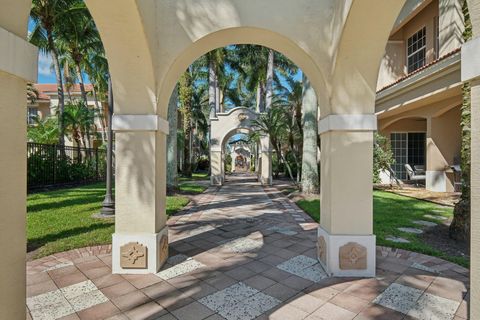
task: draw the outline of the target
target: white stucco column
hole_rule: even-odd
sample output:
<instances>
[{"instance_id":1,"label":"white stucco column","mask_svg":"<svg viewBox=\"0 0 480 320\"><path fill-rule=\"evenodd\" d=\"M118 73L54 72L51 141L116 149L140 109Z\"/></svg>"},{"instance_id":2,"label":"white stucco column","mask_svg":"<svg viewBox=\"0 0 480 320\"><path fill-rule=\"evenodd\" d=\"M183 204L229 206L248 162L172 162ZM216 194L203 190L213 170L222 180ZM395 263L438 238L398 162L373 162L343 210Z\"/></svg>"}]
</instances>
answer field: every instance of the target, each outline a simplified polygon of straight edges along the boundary
<instances>
[{"instance_id":1,"label":"white stucco column","mask_svg":"<svg viewBox=\"0 0 480 320\"><path fill-rule=\"evenodd\" d=\"M26 15L22 17L28 7L26 1L18 1L7 4L11 22L0 14L0 118L2 122L0 129L0 147L2 151L0 158L0 225L0 240L4 247L0 265L0 319L25 319L25 298L26 276L25 264L26 258L26 199L27 185L26 164L27 160L26 143L26 116L27 112L26 87L28 81L35 82L37 77L37 49L26 41ZM9 28L8 31L2 27Z\"/></svg>"},{"instance_id":2,"label":"white stucco column","mask_svg":"<svg viewBox=\"0 0 480 320\"><path fill-rule=\"evenodd\" d=\"M156 115L133 115L115 114L113 118L113 129L116 134L116 166L115 187L116 203L115 232L112 238L112 273L129 273L133 274L154 273L158 271L168 257L168 231L166 225L167 216L165 207L166 201L166 136L168 132L168 122Z\"/></svg>"},{"instance_id":3,"label":"white stucco column","mask_svg":"<svg viewBox=\"0 0 480 320\"><path fill-rule=\"evenodd\" d=\"M471 86L471 233L470 290L470 319L480 319L480 304L476 303L480 298L480 58L479 54L480 50L480 2L469 1L469 10L471 15L474 28L474 33L477 37L469 41L462 46L462 81L469 81Z\"/></svg>"},{"instance_id":4,"label":"white stucco column","mask_svg":"<svg viewBox=\"0 0 480 320\"><path fill-rule=\"evenodd\" d=\"M261 154L260 163L261 161L259 174L260 176L260 182L264 185L272 185L272 149L269 138L268 136L262 136L260 139L260 152Z\"/></svg>"},{"instance_id":5,"label":"white stucco column","mask_svg":"<svg viewBox=\"0 0 480 320\"><path fill-rule=\"evenodd\" d=\"M212 147L210 151L210 155L211 177L211 184L214 185L222 185L223 183L222 170L223 163L222 158L222 154L221 149L219 149Z\"/></svg>"},{"instance_id":6,"label":"white stucco column","mask_svg":"<svg viewBox=\"0 0 480 320\"><path fill-rule=\"evenodd\" d=\"M321 137L321 214L320 225L318 231L318 256L327 273L336 276L365 276L369 277L375 275L375 237L373 233L372 165L373 157L373 132L376 128L376 117L372 115L330 115L321 119L319 123L319 133Z\"/></svg>"}]
</instances>

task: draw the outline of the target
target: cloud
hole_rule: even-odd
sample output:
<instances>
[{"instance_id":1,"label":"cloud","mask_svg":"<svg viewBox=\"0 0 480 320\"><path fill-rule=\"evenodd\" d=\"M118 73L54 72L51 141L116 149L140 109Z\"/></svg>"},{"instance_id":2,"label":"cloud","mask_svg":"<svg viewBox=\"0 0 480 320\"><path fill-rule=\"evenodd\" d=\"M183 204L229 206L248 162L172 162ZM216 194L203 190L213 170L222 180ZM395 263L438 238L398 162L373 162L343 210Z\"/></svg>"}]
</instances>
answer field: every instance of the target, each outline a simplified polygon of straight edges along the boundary
<instances>
[{"instance_id":1,"label":"cloud","mask_svg":"<svg viewBox=\"0 0 480 320\"><path fill-rule=\"evenodd\" d=\"M48 54L43 53L39 53L38 62L38 71L39 75L46 76L50 76L54 74L53 68L52 65L52 57Z\"/></svg>"}]
</instances>

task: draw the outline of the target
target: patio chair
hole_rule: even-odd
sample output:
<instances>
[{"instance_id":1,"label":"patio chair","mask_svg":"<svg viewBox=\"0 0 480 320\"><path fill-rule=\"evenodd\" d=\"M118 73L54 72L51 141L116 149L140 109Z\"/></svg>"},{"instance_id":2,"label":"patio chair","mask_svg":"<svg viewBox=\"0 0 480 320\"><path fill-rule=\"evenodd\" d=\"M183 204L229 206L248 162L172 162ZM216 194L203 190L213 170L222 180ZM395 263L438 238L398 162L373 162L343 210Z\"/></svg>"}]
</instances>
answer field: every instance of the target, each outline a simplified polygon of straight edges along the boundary
<instances>
[{"instance_id":1,"label":"patio chair","mask_svg":"<svg viewBox=\"0 0 480 320\"><path fill-rule=\"evenodd\" d=\"M426 178L426 175L424 174L419 174L415 172L409 164L405 164L405 169L406 169L409 180L415 182L415 186L419 187L418 186L418 182L421 181L425 182Z\"/></svg>"}]
</instances>

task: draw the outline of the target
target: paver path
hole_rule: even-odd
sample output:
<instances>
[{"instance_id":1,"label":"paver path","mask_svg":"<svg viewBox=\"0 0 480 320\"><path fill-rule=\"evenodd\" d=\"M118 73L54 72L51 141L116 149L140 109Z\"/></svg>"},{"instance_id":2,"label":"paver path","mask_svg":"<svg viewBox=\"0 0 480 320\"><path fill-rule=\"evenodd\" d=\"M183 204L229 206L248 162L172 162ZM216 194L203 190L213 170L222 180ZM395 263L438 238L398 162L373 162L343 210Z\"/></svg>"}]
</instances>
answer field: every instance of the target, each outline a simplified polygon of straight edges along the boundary
<instances>
[{"instance_id":1,"label":"paver path","mask_svg":"<svg viewBox=\"0 0 480 320\"><path fill-rule=\"evenodd\" d=\"M249 176L230 176L225 186L211 189L196 198L188 208L169 220L170 259L157 275L111 275L111 246L100 246L61 253L30 262L27 266L27 307L29 319L178 319L182 320L219 319L323 319L327 320L370 319L467 319L468 270L443 260L409 252L378 247L377 252L377 279L328 278L315 258L316 223L274 188L263 188Z\"/></svg>"}]
</instances>

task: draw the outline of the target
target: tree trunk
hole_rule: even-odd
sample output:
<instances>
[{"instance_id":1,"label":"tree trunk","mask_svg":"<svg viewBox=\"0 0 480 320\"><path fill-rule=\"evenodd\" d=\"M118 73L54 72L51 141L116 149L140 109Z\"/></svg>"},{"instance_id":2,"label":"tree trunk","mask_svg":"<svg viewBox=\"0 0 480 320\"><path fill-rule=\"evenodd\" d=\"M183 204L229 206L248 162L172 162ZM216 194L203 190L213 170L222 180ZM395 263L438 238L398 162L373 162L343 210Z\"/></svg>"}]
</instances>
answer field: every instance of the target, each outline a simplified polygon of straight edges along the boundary
<instances>
[{"instance_id":1,"label":"tree trunk","mask_svg":"<svg viewBox=\"0 0 480 320\"><path fill-rule=\"evenodd\" d=\"M167 191L175 190L178 185L177 169L178 171L177 160L177 109L178 91L178 87L176 86L170 98L168 109L169 133L167 140Z\"/></svg>"},{"instance_id":2,"label":"tree trunk","mask_svg":"<svg viewBox=\"0 0 480 320\"><path fill-rule=\"evenodd\" d=\"M302 162L302 183L301 185L303 193L308 194L319 194L319 175L317 161L317 136L318 138L317 122L318 104L316 95L307 78L303 75L303 96L302 100L303 112L303 139Z\"/></svg>"},{"instance_id":3,"label":"tree trunk","mask_svg":"<svg viewBox=\"0 0 480 320\"><path fill-rule=\"evenodd\" d=\"M86 106L88 106L88 101L87 94L85 88L83 76L81 68L79 62L76 61L76 72L77 70L79 84L82 98Z\"/></svg>"},{"instance_id":4,"label":"tree trunk","mask_svg":"<svg viewBox=\"0 0 480 320\"><path fill-rule=\"evenodd\" d=\"M187 177L191 177L192 173L191 162L191 152L192 116L192 86L192 82L191 75L188 69L182 76L180 82L180 88L179 93L182 104L183 116L184 142L184 170L183 174Z\"/></svg>"},{"instance_id":5,"label":"tree trunk","mask_svg":"<svg viewBox=\"0 0 480 320\"><path fill-rule=\"evenodd\" d=\"M106 127L105 118L103 110L100 106L97 93L95 89L95 87L93 87L93 93L94 101L100 123L102 130L102 142L105 144L107 142L106 131Z\"/></svg>"},{"instance_id":6,"label":"tree trunk","mask_svg":"<svg viewBox=\"0 0 480 320\"><path fill-rule=\"evenodd\" d=\"M61 69L56 48L55 47L52 33L48 30L47 35L49 45L51 49L51 53L56 77L58 98L58 115L59 137L59 145L63 146L65 143L65 139L64 115L65 102L64 95L63 81L61 73Z\"/></svg>"},{"instance_id":7,"label":"tree trunk","mask_svg":"<svg viewBox=\"0 0 480 320\"><path fill-rule=\"evenodd\" d=\"M274 65L274 51L271 49L269 49L268 56L268 57L266 88L265 110L266 110L270 109L272 105L273 93L273 87Z\"/></svg>"},{"instance_id":8,"label":"tree trunk","mask_svg":"<svg viewBox=\"0 0 480 320\"><path fill-rule=\"evenodd\" d=\"M218 73L215 73L215 97L216 97L215 101L215 105L216 111L217 113L222 112L220 108L220 90L218 78Z\"/></svg>"},{"instance_id":9,"label":"tree trunk","mask_svg":"<svg viewBox=\"0 0 480 320\"><path fill-rule=\"evenodd\" d=\"M210 118L215 118L217 117L216 113L216 99L217 101L216 92L216 88L215 83L216 79L216 75L214 63L212 58L210 56L209 61L209 81L208 79L209 91L208 89L209 100Z\"/></svg>"},{"instance_id":10,"label":"tree trunk","mask_svg":"<svg viewBox=\"0 0 480 320\"><path fill-rule=\"evenodd\" d=\"M470 238L470 179L471 143L471 105L470 96L471 90L469 84L463 84L463 100L461 120L462 128L462 143L461 158L462 180L462 193L460 201L455 205L454 212L454 217L449 228L449 233L451 238L457 240L465 241L469 242Z\"/></svg>"}]
</instances>

